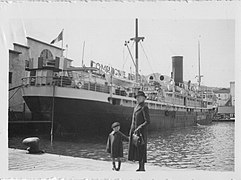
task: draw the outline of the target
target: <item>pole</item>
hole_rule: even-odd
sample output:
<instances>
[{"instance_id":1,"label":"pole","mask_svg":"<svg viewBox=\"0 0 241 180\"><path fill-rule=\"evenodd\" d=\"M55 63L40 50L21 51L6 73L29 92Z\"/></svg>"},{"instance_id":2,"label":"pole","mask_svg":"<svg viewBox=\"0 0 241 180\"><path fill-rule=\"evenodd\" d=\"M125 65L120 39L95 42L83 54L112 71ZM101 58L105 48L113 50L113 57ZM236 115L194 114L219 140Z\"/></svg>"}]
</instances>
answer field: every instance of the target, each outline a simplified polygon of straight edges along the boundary
<instances>
[{"instance_id":1,"label":"pole","mask_svg":"<svg viewBox=\"0 0 241 180\"><path fill-rule=\"evenodd\" d=\"M112 100L113 95L113 91L112 93L113 87L113 76L111 72L110 79L111 77L111 81L110 84L111 82L110 86L111 84L110 89L110 104L113 104L113 98Z\"/></svg>"},{"instance_id":2,"label":"pole","mask_svg":"<svg viewBox=\"0 0 241 180\"><path fill-rule=\"evenodd\" d=\"M135 44L136 48L135 46L136 54L135 53L136 61L136 83L138 80L138 75L139 69L138 64L139 66L138 59L138 42L140 42L136 39L138 39L138 19L136 19L136 33L135 40L136 38Z\"/></svg>"},{"instance_id":3,"label":"pole","mask_svg":"<svg viewBox=\"0 0 241 180\"><path fill-rule=\"evenodd\" d=\"M62 42L61 47L62 45L61 49L62 49L61 57L63 58L64 57L63 54L64 49L63 51L63 43L64 45L63 40L63 33L62 36ZM62 71L61 82L61 86L62 88L63 75L64 62L64 58L63 60L63 64ZM64 29L62 31L64 34Z\"/></svg>"},{"instance_id":4,"label":"pole","mask_svg":"<svg viewBox=\"0 0 241 180\"><path fill-rule=\"evenodd\" d=\"M53 81L53 91L52 104L51 119L51 133L50 131L51 139L51 147L53 144L53 137L54 121L54 104L55 88L55 82ZM61 46L62 52L61 50L61 55L62 59L64 57L63 54L64 49L63 48L63 43L64 45L63 39L63 35L64 29L62 29L62 41ZM61 87L62 85L63 70L63 68L62 70L61 83ZM53 79L53 77L51 78Z\"/></svg>"},{"instance_id":5,"label":"pole","mask_svg":"<svg viewBox=\"0 0 241 180\"><path fill-rule=\"evenodd\" d=\"M52 104L51 119L51 147L53 144L53 135L54 121L54 109L55 105L54 107L54 102L55 98L54 100L55 92L55 81L53 84L53 91Z\"/></svg>"},{"instance_id":6,"label":"pole","mask_svg":"<svg viewBox=\"0 0 241 180\"><path fill-rule=\"evenodd\" d=\"M82 58L82 68L84 64L84 52L85 44L85 40L83 43Z\"/></svg>"},{"instance_id":7,"label":"pole","mask_svg":"<svg viewBox=\"0 0 241 180\"><path fill-rule=\"evenodd\" d=\"M68 56L68 44L66 44L66 59Z\"/></svg>"},{"instance_id":8,"label":"pole","mask_svg":"<svg viewBox=\"0 0 241 180\"><path fill-rule=\"evenodd\" d=\"M63 33L62 35L62 54L61 54L63 58L63 50L64 52L63 47L64 41L63 43ZM64 29L62 29L62 31L64 34Z\"/></svg>"},{"instance_id":9,"label":"pole","mask_svg":"<svg viewBox=\"0 0 241 180\"><path fill-rule=\"evenodd\" d=\"M201 107L203 107L203 90L201 90L201 84L200 86L201 82L201 77L202 77L204 76L201 76L200 67L201 66L200 63L200 40L198 40L198 71L199 75L198 73L198 79L199 91L201 91ZM200 36L199 37L200 39Z\"/></svg>"},{"instance_id":10,"label":"pole","mask_svg":"<svg viewBox=\"0 0 241 180\"><path fill-rule=\"evenodd\" d=\"M199 72L198 77L199 89L200 87L201 80L200 69L200 42L198 39L198 74Z\"/></svg>"},{"instance_id":11,"label":"pole","mask_svg":"<svg viewBox=\"0 0 241 180\"><path fill-rule=\"evenodd\" d=\"M136 74L136 82L138 82L139 69L138 64L139 66L138 61L138 43L141 39L143 42L144 38L145 37L138 37L138 20L136 17L136 21L135 25L136 29L135 33L135 37L130 39L131 40L135 41L135 56L136 60L135 64Z\"/></svg>"}]
</instances>

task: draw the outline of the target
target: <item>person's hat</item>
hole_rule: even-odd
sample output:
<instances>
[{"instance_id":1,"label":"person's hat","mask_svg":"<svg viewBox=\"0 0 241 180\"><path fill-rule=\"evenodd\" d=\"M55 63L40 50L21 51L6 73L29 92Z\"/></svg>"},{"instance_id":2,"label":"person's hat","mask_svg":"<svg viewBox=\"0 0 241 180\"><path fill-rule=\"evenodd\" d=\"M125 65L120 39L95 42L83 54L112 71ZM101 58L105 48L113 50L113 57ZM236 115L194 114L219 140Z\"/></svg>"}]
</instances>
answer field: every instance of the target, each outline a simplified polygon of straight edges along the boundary
<instances>
[{"instance_id":1,"label":"person's hat","mask_svg":"<svg viewBox=\"0 0 241 180\"><path fill-rule=\"evenodd\" d=\"M118 122L114 122L111 127L114 128L121 125L120 124L119 122Z\"/></svg>"},{"instance_id":2,"label":"person's hat","mask_svg":"<svg viewBox=\"0 0 241 180\"><path fill-rule=\"evenodd\" d=\"M146 98L146 96L144 92L142 91L138 91L138 93L134 96L135 98L139 96L142 96Z\"/></svg>"}]
</instances>

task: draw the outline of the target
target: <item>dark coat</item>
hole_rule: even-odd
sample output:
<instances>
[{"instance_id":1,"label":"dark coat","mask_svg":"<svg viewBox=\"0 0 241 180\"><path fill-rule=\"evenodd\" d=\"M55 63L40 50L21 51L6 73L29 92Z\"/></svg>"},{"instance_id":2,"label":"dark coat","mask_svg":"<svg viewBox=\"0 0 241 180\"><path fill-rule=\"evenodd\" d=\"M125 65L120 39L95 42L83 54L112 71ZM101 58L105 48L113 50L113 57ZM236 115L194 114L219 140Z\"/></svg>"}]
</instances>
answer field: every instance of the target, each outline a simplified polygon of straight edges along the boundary
<instances>
[{"instance_id":1,"label":"dark coat","mask_svg":"<svg viewBox=\"0 0 241 180\"><path fill-rule=\"evenodd\" d=\"M127 141L130 139L125 135L119 131L116 132L112 131L109 135L108 137L106 149L108 153L110 153L112 158L124 157L123 156L123 142L124 140Z\"/></svg>"},{"instance_id":2,"label":"dark coat","mask_svg":"<svg viewBox=\"0 0 241 180\"><path fill-rule=\"evenodd\" d=\"M129 135L130 135L130 138L128 151L128 160L135 161L142 161L147 162L147 127L150 123L149 109L147 105L146 106L144 102L142 103L141 103L134 108L134 110L132 118L132 122ZM145 144L138 147L135 146L132 142L132 135L135 129L138 129L136 128L141 129L137 132L139 133L143 136Z\"/></svg>"}]
</instances>

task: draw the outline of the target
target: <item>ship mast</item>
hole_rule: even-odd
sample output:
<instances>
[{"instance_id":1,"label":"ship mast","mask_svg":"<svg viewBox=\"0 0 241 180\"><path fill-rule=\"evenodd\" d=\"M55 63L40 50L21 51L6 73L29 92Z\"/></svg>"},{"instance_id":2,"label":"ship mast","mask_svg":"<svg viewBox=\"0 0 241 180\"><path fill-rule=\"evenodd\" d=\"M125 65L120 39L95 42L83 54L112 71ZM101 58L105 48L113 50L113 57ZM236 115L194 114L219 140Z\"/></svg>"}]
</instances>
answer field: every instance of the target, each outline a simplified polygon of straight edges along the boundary
<instances>
[{"instance_id":1,"label":"ship mast","mask_svg":"<svg viewBox=\"0 0 241 180\"><path fill-rule=\"evenodd\" d=\"M83 43L82 57L82 61L81 64L83 68L84 65L84 56L85 44L85 40Z\"/></svg>"},{"instance_id":2,"label":"ship mast","mask_svg":"<svg viewBox=\"0 0 241 180\"><path fill-rule=\"evenodd\" d=\"M200 73L200 42L198 39L198 86L200 91L201 77L203 77Z\"/></svg>"},{"instance_id":3,"label":"ship mast","mask_svg":"<svg viewBox=\"0 0 241 180\"><path fill-rule=\"evenodd\" d=\"M201 82L201 78L203 77L200 73L200 41L198 38L198 85L199 93L201 90L201 98L203 103L203 92L200 87ZM203 107L203 104L201 104L201 107ZM199 37L200 39L200 36Z\"/></svg>"},{"instance_id":4,"label":"ship mast","mask_svg":"<svg viewBox=\"0 0 241 180\"><path fill-rule=\"evenodd\" d=\"M141 39L143 42L144 38L145 37L139 37L138 34L138 20L136 17L136 25L135 23L136 27L135 36L136 37L129 39L135 41L135 60L136 60L135 64L136 74L135 72L136 78L136 82L138 82L138 77L139 73L137 72L139 72L138 61L138 44Z\"/></svg>"}]
</instances>

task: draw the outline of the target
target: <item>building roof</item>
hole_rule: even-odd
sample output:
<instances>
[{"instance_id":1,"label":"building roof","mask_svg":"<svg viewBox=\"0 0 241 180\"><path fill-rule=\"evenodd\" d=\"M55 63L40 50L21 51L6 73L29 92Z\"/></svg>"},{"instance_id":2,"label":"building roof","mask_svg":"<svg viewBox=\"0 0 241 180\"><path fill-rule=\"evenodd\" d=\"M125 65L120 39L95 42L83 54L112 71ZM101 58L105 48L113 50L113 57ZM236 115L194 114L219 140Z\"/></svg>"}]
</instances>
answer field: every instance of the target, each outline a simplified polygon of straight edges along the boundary
<instances>
[{"instance_id":1,"label":"building roof","mask_svg":"<svg viewBox=\"0 0 241 180\"><path fill-rule=\"evenodd\" d=\"M9 48L9 53L18 54L23 54L21 52L14 50L10 50Z\"/></svg>"},{"instance_id":2,"label":"building roof","mask_svg":"<svg viewBox=\"0 0 241 180\"><path fill-rule=\"evenodd\" d=\"M31 37L28 37L26 38L37 42L40 43L50 46L57 49L62 50L62 48L55 46L49 43L48 43L35 39ZM65 50L64 48L63 50Z\"/></svg>"},{"instance_id":3,"label":"building roof","mask_svg":"<svg viewBox=\"0 0 241 180\"><path fill-rule=\"evenodd\" d=\"M69 61L74 61L72 59L66 58L65 59Z\"/></svg>"},{"instance_id":4,"label":"building roof","mask_svg":"<svg viewBox=\"0 0 241 180\"><path fill-rule=\"evenodd\" d=\"M22 44L14 43L13 43L14 46L18 46L29 49L31 47L23 45Z\"/></svg>"},{"instance_id":5,"label":"building roof","mask_svg":"<svg viewBox=\"0 0 241 180\"><path fill-rule=\"evenodd\" d=\"M221 88L221 89L214 90L213 92L216 94L229 93L230 93L230 89L225 88Z\"/></svg>"}]
</instances>

